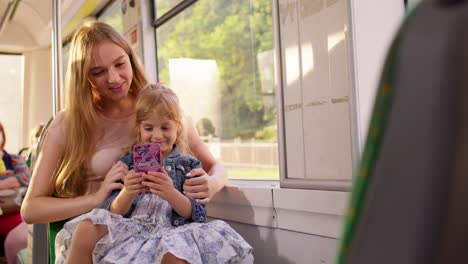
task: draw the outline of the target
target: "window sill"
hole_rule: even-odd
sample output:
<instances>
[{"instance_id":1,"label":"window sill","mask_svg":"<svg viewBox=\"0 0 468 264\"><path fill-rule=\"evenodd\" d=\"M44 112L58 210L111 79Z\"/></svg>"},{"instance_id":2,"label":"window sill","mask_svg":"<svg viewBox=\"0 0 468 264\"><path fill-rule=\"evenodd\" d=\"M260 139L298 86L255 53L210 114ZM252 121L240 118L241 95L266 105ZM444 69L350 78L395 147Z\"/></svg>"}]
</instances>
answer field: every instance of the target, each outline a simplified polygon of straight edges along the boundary
<instances>
[{"instance_id":1,"label":"window sill","mask_svg":"<svg viewBox=\"0 0 468 264\"><path fill-rule=\"evenodd\" d=\"M288 230L334 238L338 238L341 233L343 219L348 203L349 192L313 190L279 188L279 181L247 181L231 180L225 188L216 195L208 205L208 216L214 218L254 225Z\"/></svg>"}]
</instances>

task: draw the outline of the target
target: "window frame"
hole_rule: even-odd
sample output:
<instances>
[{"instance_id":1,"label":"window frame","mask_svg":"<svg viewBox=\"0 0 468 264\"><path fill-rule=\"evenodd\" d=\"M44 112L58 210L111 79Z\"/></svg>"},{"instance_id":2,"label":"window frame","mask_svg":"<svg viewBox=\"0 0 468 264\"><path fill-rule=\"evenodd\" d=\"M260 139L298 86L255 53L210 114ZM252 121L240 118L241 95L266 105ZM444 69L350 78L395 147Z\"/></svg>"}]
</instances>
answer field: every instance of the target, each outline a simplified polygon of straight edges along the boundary
<instances>
[{"instance_id":1,"label":"window frame","mask_svg":"<svg viewBox=\"0 0 468 264\"><path fill-rule=\"evenodd\" d=\"M286 132L284 112L284 90L285 88L281 49L281 32L279 22L280 17L279 10L279 0L274 0L271 2L272 13L273 35L274 64L275 68L275 84L277 115L278 146L279 184L279 188L301 189L305 189L321 191L350 191L353 179L345 180L321 180L301 178L288 178L288 170L286 146ZM347 62L351 73L350 80L351 95L349 100L351 144L353 165L352 169L355 171L357 157L360 152L358 120L357 114L356 93L354 75L354 60L353 51L350 47L350 57L353 58ZM156 0L152 0L151 3L152 25L155 30L188 8L199 0L184 0L159 17L156 17ZM351 11L349 7L349 1L344 0L348 6L347 10L349 30L347 37L346 44L349 48L352 42L351 23ZM251 180L239 180L229 180L232 182L249 181ZM156 57L156 69L159 73L158 61ZM157 40L155 43L156 56L157 58ZM159 37L155 34L155 40ZM263 186L263 184L258 185Z\"/></svg>"},{"instance_id":2,"label":"window frame","mask_svg":"<svg viewBox=\"0 0 468 264\"><path fill-rule=\"evenodd\" d=\"M278 139L280 174L280 188L305 189L319 191L331 191L346 192L351 190L352 182L352 178L348 180L321 180L301 178L288 178L288 170L286 144L286 133L287 129L285 123L284 98L284 91L286 86L284 77L285 73L283 67L283 61L281 40L281 36L279 4L279 0L273 0L272 4L275 59L275 80L277 99ZM360 151L358 122L356 93L355 82L354 54L351 48L352 39L351 24L351 11L349 5L349 1L344 0L347 4L347 13L348 17L347 22L349 27L347 37L346 44L350 49L350 59L347 63L351 73L350 80L350 96L349 101L351 142L352 154L352 162L353 164L351 174L356 170L357 162Z\"/></svg>"}]
</instances>

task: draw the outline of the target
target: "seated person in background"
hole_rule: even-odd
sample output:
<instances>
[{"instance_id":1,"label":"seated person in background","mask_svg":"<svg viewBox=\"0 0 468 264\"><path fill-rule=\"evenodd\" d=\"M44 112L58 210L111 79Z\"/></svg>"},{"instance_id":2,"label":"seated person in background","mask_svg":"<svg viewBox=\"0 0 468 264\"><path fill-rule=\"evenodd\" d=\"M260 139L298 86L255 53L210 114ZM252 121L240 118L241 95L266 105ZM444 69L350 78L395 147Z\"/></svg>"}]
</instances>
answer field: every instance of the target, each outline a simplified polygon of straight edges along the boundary
<instances>
[{"instance_id":1,"label":"seated person in background","mask_svg":"<svg viewBox=\"0 0 468 264\"><path fill-rule=\"evenodd\" d=\"M183 185L189 172L195 168L201 168L201 162L190 155L184 155L188 150L182 114L177 97L173 91L160 84L151 84L140 93L136 105L136 143L159 143L163 162L163 170L146 172L134 172L133 151L121 159L127 169L122 190L114 191L103 207L107 209L95 209L68 222L57 235L56 244L57 263L118 263L250 263L254 260L251 254L252 248L239 234L223 221L217 220L206 223L206 209L198 201L183 194ZM102 184L115 184L110 181ZM90 256L85 262L84 256Z\"/></svg>"},{"instance_id":2,"label":"seated person in background","mask_svg":"<svg viewBox=\"0 0 468 264\"><path fill-rule=\"evenodd\" d=\"M23 186L27 186L29 182L29 169L26 164L24 157L20 156L21 155L10 154L4 149L6 142L6 136L3 125L0 122L0 156L2 161L0 164L0 190L19 187Z\"/></svg>"},{"instance_id":3,"label":"seated person in background","mask_svg":"<svg viewBox=\"0 0 468 264\"><path fill-rule=\"evenodd\" d=\"M4 250L5 254L8 264L15 264L16 262L18 252L27 247L28 229L27 224L22 221L11 230L10 230L5 239L4 244ZM30 140L31 138L30 146L27 148L23 148L26 150L24 155L20 152L19 154L24 157L27 157L28 161L34 159L36 154L35 152L38 144L39 138L42 132L44 126L42 123L37 126L31 131ZM30 165L28 163L28 168Z\"/></svg>"},{"instance_id":4,"label":"seated person in background","mask_svg":"<svg viewBox=\"0 0 468 264\"><path fill-rule=\"evenodd\" d=\"M26 187L29 182L29 170L23 157L19 155L10 154L4 149L6 142L6 136L3 125L0 122L0 154L1 158L0 167L0 191L12 190L18 192L19 187ZM8 197L0 197L0 240L3 242L12 230L18 226L22 221L20 213L20 204L16 204L14 198ZM18 250L15 249L12 253L5 240L5 253L8 263L15 263L16 253L27 244L23 243Z\"/></svg>"}]
</instances>

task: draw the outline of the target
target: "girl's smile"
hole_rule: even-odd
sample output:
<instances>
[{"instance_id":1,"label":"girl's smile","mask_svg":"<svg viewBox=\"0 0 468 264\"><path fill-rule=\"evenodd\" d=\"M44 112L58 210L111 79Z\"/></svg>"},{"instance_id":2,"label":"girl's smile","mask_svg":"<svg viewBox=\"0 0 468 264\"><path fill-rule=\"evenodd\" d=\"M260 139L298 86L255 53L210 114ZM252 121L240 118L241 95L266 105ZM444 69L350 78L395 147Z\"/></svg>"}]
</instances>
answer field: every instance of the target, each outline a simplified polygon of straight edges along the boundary
<instances>
[{"instance_id":1,"label":"girl's smile","mask_svg":"<svg viewBox=\"0 0 468 264\"><path fill-rule=\"evenodd\" d=\"M153 113L146 119L142 121L139 128L141 137L142 143L159 143L161 151L163 158L167 156L172 150L177 138L177 131L179 127L178 123L165 117L160 117L163 116Z\"/></svg>"}]
</instances>

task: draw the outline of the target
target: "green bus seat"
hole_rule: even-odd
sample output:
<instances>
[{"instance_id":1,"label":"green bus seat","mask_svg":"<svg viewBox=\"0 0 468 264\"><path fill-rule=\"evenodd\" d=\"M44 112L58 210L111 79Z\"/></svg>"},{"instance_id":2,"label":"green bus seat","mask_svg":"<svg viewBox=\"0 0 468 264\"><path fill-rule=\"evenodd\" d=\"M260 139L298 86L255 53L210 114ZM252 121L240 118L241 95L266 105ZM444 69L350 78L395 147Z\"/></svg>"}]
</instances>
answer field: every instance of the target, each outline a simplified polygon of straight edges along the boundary
<instances>
[{"instance_id":1,"label":"green bus seat","mask_svg":"<svg viewBox=\"0 0 468 264\"><path fill-rule=\"evenodd\" d=\"M50 264L54 264L55 262L55 239L57 234L63 227L63 226L66 222L66 220L62 221L53 222L48 224L48 233L49 253L49 262Z\"/></svg>"},{"instance_id":2,"label":"green bus seat","mask_svg":"<svg viewBox=\"0 0 468 264\"><path fill-rule=\"evenodd\" d=\"M468 186L468 166L464 164L468 158L468 73L468 0L424 0L406 19L392 45L387 57L379 87L368 136L359 169L356 175L338 256L337 263L381 264L392 263L459 263L468 261L468 252L465 248L468 242L468 196L462 187Z\"/></svg>"}]
</instances>

